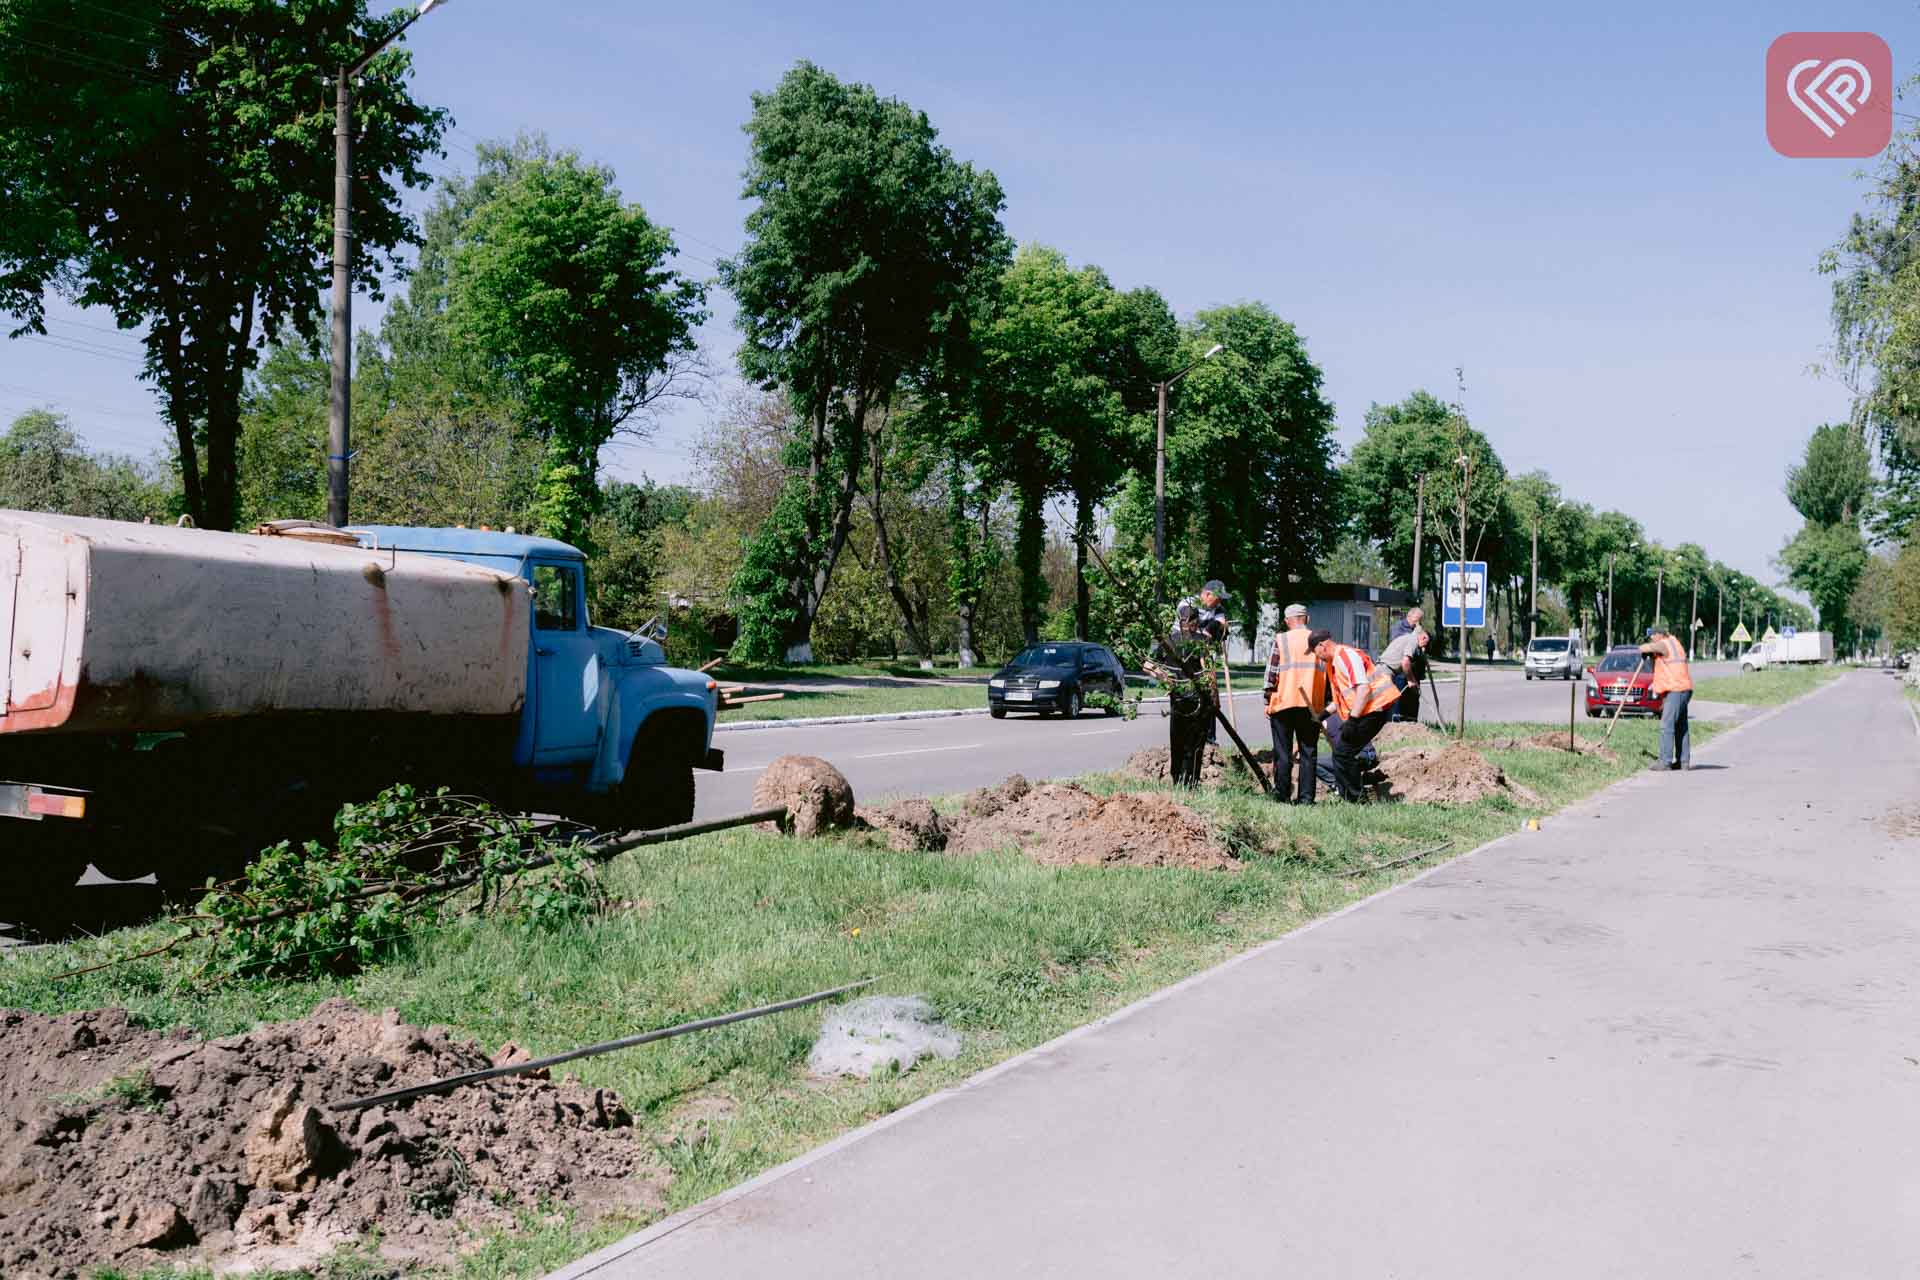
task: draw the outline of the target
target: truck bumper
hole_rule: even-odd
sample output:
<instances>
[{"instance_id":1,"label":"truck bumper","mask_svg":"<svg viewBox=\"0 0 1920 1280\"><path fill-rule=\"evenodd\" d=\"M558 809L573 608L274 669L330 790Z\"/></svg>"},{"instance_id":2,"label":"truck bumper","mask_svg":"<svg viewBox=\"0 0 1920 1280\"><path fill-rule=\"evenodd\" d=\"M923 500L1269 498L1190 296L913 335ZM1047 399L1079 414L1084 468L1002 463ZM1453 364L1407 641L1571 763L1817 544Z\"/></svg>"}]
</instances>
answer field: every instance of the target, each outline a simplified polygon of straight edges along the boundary
<instances>
[{"instance_id":1,"label":"truck bumper","mask_svg":"<svg viewBox=\"0 0 1920 1280\"><path fill-rule=\"evenodd\" d=\"M0 782L0 816L37 821L50 817L78 819L85 817L87 802L84 795L47 789L38 785Z\"/></svg>"},{"instance_id":2,"label":"truck bumper","mask_svg":"<svg viewBox=\"0 0 1920 1280\"><path fill-rule=\"evenodd\" d=\"M710 748L696 767L712 771L724 771L724 752L716 748Z\"/></svg>"}]
</instances>

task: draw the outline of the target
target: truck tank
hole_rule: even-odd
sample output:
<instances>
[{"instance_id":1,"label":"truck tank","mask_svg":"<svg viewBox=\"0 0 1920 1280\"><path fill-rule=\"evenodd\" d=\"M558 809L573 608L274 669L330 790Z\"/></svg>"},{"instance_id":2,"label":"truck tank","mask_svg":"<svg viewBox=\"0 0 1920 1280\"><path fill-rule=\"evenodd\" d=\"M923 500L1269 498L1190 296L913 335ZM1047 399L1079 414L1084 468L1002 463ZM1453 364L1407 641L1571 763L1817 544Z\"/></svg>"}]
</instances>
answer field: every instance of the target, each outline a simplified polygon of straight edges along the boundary
<instances>
[{"instance_id":1,"label":"truck tank","mask_svg":"<svg viewBox=\"0 0 1920 1280\"><path fill-rule=\"evenodd\" d=\"M525 701L530 599L526 584L513 576L446 558L310 541L0 510L0 734L175 730L242 718L330 712L503 718L518 714Z\"/></svg>"}]
</instances>

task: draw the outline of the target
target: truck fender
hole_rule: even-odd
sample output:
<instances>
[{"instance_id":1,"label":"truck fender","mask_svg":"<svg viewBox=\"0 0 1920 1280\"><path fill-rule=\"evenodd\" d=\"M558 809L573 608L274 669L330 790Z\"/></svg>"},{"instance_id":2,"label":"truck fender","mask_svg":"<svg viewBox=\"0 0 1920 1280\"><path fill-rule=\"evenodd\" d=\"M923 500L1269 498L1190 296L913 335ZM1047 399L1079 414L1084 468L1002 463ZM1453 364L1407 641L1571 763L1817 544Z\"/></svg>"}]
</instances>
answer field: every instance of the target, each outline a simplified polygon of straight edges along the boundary
<instances>
[{"instance_id":1,"label":"truck fender","mask_svg":"<svg viewBox=\"0 0 1920 1280\"><path fill-rule=\"evenodd\" d=\"M675 720L691 721L697 716L697 743L689 763L697 767L703 764L711 741L715 716L714 697L703 677L669 668L616 668L616 687L609 702L608 721L588 785L589 792L600 793L619 785L625 776L635 742L652 716L668 711ZM692 739L693 731L683 730Z\"/></svg>"}]
</instances>

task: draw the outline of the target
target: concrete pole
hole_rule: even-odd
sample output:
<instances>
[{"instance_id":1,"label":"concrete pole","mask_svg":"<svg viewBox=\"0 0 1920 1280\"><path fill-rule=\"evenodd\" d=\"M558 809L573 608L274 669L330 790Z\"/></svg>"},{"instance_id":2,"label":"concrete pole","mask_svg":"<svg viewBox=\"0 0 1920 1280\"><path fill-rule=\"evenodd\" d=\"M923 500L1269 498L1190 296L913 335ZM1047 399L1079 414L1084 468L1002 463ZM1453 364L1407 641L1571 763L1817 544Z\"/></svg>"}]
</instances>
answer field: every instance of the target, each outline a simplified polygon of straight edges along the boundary
<instances>
[{"instance_id":1,"label":"concrete pole","mask_svg":"<svg viewBox=\"0 0 1920 1280\"><path fill-rule=\"evenodd\" d=\"M1458 713L1458 734L1463 741L1466 735L1467 680L1468 650L1465 598L1465 576L1467 548L1467 518L1471 463L1469 457L1463 453L1460 459L1462 478L1459 503L1459 527L1460 567L1462 592L1460 618L1460 683Z\"/></svg>"},{"instance_id":2,"label":"concrete pole","mask_svg":"<svg viewBox=\"0 0 1920 1280\"><path fill-rule=\"evenodd\" d=\"M1423 605L1423 586L1421 576L1421 562L1422 538L1424 527L1424 483L1426 477L1424 473L1417 479L1416 516L1414 535L1412 576L1411 580L1416 606Z\"/></svg>"},{"instance_id":3,"label":"concrete pole","mask_svg":"<svg viewBox=\"0 0 1920 1280\"><path fill-rule=\"evenodd\" d=\"M1614 557L1610 553L1607 560L1606 620L1605 624L1606 644L1608 649L1612 649L1613 629L1614 597L1613 583L1614 575Z\"/></svg>"},{"instance_id":4,"label":"concrete pole","mask_svg":"<svg viewBox=\"0 0 1920 1280\"><path fill-rule=\"evenodd\" d=\"M336 81L336 156L331 311L331 376L327 470L328 480L328 522L338 528L349 524L349 486L351 371L351 71L341 66Z\"/></svg>"},{"instance_id":5,"label":"concrete pole","mask_svg":"<svg viewBox=\"0 0 1920 1280\"><path fill-rule=\"evenodd\" d=\"M1537 592L1539 524L1537 516L1532 529L1532 548L1530 590L1530 610L1528 634L1529 647L1537 636Z\"/></svg>"}]
</instances>

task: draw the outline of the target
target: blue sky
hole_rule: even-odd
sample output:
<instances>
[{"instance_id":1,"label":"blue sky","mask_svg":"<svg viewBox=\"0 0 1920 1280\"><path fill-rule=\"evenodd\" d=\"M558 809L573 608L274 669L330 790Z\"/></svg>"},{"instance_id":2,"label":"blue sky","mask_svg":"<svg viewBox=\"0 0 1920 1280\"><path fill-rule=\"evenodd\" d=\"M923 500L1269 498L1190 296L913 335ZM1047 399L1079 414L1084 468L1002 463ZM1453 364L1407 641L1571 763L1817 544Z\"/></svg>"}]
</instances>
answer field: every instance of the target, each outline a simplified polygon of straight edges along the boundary
<instances>
[{"instance_id":1,"label":"blue sky","mask_svg":"<svg viewBox=\"0 0 1920 1280\"><path fill-rule=\"evenodd\" d=\"M1828 342L1827 287L1813 266L1863 199L1858 161L1784 160L1766 145L1762 91L1766 46L1785 30L1874 30L1890 43L1900 77L1920 23L1915 7L1762 2L1586 7L1509 3L1343 6L1229 2L1131 15L1109 4L699 4L449 2L411 32L419 94L457 117L444 169L470 166L472 143L533 127L615 169L626 195L676 231L695 274L738 243L744 207L738 197L748 99L803 57L925 109L956 154L996 171L1007 191L1010 232L1104 267L1120 286L1155 285L1183 316L1214 303L1259 299L1296 324L1323 370L1345 444L1357 439L1365 407L1425 387L1450 398L1455 365L1465 367L1467 410L1513 470L1547 468L1572 497L1635 514L1663 542L1690 540L1762 579L1799 519L1781 494L1782 474L1815 424L1846 414L1844 389L1809 372ZM64 409L96 446L148 453L165 440L125 336L104 315L55 310L61 343L0 343L0 417L40 402ZM614 473L684 476L701 413L676 416L652 443L609 452ZM705 337L726 368L735 342L724 298ZM376 323L377 309L360 302L355 322Z\"/></svg>"}]
</instances>

